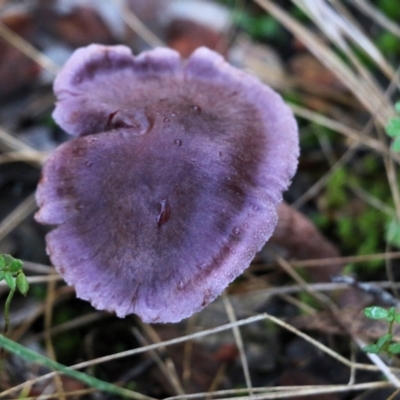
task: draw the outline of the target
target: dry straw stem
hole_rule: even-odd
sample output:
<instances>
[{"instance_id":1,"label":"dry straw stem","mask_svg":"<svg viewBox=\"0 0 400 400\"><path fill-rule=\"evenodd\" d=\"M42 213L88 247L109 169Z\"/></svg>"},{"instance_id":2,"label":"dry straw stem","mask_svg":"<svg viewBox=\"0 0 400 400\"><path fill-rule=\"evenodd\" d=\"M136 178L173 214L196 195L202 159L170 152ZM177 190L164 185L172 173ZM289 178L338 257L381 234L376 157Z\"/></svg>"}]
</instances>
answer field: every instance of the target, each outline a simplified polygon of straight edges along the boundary
<instances>
[{"instance_id":1,"label":"dry straw stem","mask_svg":"<svg viewBox=\"0 0 400 400\"><path fill-rule=\"evenodd\" d=\"M189 340L196 340L202 337L232 329L232 328L246 325L265 320L269 320L278 325L288 330L314 345L320 350L350 368L354 368L362 370L373 371L381 371L376 366L365 364L352 362L319 342L290 325L281 320L266 313L262 313L257 315L213 328L192 334L158 343L153 344L111 355L102 357L70 366L71 369L80 369L106 362L146 352L167 346L185 342ZM3 398L18 390L22 389L27 385L32 385L51 378L60 372L53 372L28 381L0 393L0 398Z\"/></svg>"},{"instance_id":2,"label":"dry straw stem","mask_svg":"<svg viewBox=\"0 0 400 400\"><path fill-rule=\"evenodd\" d=\"M349 0L352 4L359 8L359 10L372 19L384 29L389 31L396 36L400 37L400 26L390 19L378 9L367 0Z\"/></svg>"},{"instance_id":3,"label":"dry straw stem","mask_svg":"<svg viewBox=\"0 0 400 400\"><path fill-rule=\"evenodd\" d=\"M33 323L40 317L45 313L45 303L42 303L34 312L29 315L29 317L24 320L23 324L19 325L11 334L9 338L17 342L21 339L20 338L26 334ZM64 286L56 291L55 295L54 306L55 306L61 302L73 297L74 293L73 288Z\"/></svg>"},{"instance_id":4,"label":"dry straw stem","mask_svg":"<svg viewBox=\"0 0 400 400\"><path fill-rule=\"evenodd\" d=\"M29 163L37 167L41 168L46 158L46 153L38 151L32 147L18 139L13 135L7 132L7 131L0 127L0 150L7 152L0 155L0 163L3 163L17 161L24 161Z\"/></svg>"},{"instance_id":5,"label":"dry straw stem","mask_svg":"<svg viewBox=\"0 0 400 400\"><path fill-rule=\"evenodd\" d=\"M42 164L47 156L47 154L45 153L40 152L36 151L31 152L29 151L25 151L17 152L19 151L15 152L8 152L1 155L0 156L0 164L10 163L11 162L29 162L35 164Z\"/></svg>"},{"instance_id":6,"label":"dry straw stem","mask_svg":"<svg viewBox=\"0 0 400 400\"><path fill-rule=\"evenodd\" d=\"M97 391L97 389L91 388L87 388L89 389L85 389L68 392L65 392L64 395L66 398L70 397L74 397L74 399L80 398L80 396L84 396ZM59 399L59 395L58 393L55 393L51 394L41 394L40 397L36 396L23 397L23 400L44 400Z\"/></svg>"},{"instance_id":7,"label":"dry straw stem","mask_svg":"<svg viewBox=\"0 0 400 400\"><path fill-rule=\"evenodd\" d=\"M315 197L316 197L319 192L324 189L331 177L337 170L345 165L352 159L354 154L358 147L359 146L355 144L351 144L346 151L330 169L328 172L327 172L312 185L309 189L296 199L296 200L291 206L294 208L299 209L310 200Z\"/></svg>"},{"instance_id":8,"label":"dry straw stem","mask_svg":"<svg viewBox=\"0 0 400 400\"><path fill-rule=\"evenodd\" d=\"M38 334L30 336L25 339L24 343L29 344L44 339L46 333L50 334L52 337L65 332L85 326L103 319L112 317L112 314L105 312L99 312L98 311L91 313L87 314L71 319L64 323L59 324L50 328L47 332L42 332Z\"/></svg>"},{"instance_id":9,"label":"dry straw stem","mask_svg":"<svg viewBox=\"0 0 400 400\"><path fill-rule=\"evenodd\" d=\"M382 201L369 193L359 186L354 184L350 184L349 187L352 192L362 200L366 203L370 205L389 217L391 218L395 218L396 214L394 209L386 204Z\"/></svg>"},{"instance_id":10,"label":"dry straw stem","mask_svg":"<svg viewBox=\"0 0 400 400\"><path fill-rule=\"evenodd\" d=\"M176 369L175 365L170 357L166 357L164 365L161 365L162 370L170 381L175 390L179 394L184 394L185 392L182 385ZM151 340L155 343L161 343L162 341L156 331L151 325L140 322L141 328ZM158 349L166 354L168 354L166 347L162 347ZM145 340L142 335L142 341L146 341ZM146 345L149 343L142 343L142 345ZM158 354L154 352L154 354Z\"/></svg>"},{"instance_id":11,"label":"dry straw stem","mask_svg":"<svg viewBox=\"0 0 400 400\"><path fill-rule=\"evenodd\" d=\"M263 294L268 294L264 297L271 298L275 296L281 296L287 294L295 294L304 292L303 286L297 285L287 285L289 286L277 287L268 287L261 289L252 290L251 293L257 296L258 293ZM308 284L308 289L314 292L327 292L336 291L340 289L345 289L349 287L348 283L331 282L333 283L322 283ZM387 281L383 282L367 282L371 287L375 287L385 289L390 289L393 287L391 281ZM395 283L395 288L400 288L400 283ZM236 295L240 298L241 294Z\"/></svg>"},{"instance_id":12,"label":"dry straw stem","mask_svg":"<svg viewBox=\"0 0 400 400\"><path fill-rule=\"evenodd\" d=\"M297 299L297 297L291 296L286 294L282 294L278 296L280 297L279 298L294 306L303 314L312 315L316 314L318 310L302 301Z\"/></svg>"},{"instance_id":13,"label":"dry straw stem","mask_svg":"<svg viewBox=\"0 0 400 400\"><path fill-rule=\"evenodd\" d=\"M160 370L164 377L168 380L175 391L179 395L184 395L185 393L174 365L172 361L169 357L164 361L161 357L155 350L149 351L151 357ZM137 328L132 329L134 335L138 341L143 346L148 344L146 340Z\"/></svg>"},{"instance_id":14,"label":"dry straw stem","mask_svg":"<svg viewBox=\"0 0 400 400\"><path fill-rule=\"evenodd\" d=\"M0 35L1 37L34 61L43 68L54 75L58 74L60 67L42 53L21 37L15 33L4 24L0 20Z\"/></svg>"},{"instance_id":15,"label":"dry straw stem","mask_svg":"<svg viewBox=\"0 0 400 400\"><path fill-rule=\"evenodd\" d=\"M275 259L283 270L291 277L295 280L302 289L313 297L324 307L329 310L333 313L337 310L337 306L333 303L331 299L324 294L314 290L294 269L292 265L279 255L275 255Z\"/></svg>"},{"instance_id":16,"label":"dry straw stem","mask_svg":"<svg viewBox=\"0 0 400 400\"><path fill-rule=\"evenodd\" d=\"M308 286L307 282L304 281L288 262L278 256L277 261L286 272L298 282L300 286L304 288L304 290L310 294L329 310L331 310L332 314L340 325L347 330L345 325L341 323L340 318L341 317L337 318L336 315L340 315L340 311L336 305L327 297L318 292L312 291ZM368 354L368 356L373 363L378 367L385 376L396 388L400 388L400 382L396 376L384 362L380 359L378 355L374 354ZM352 334L352 332L348 331L354 341L358 344L360 348L364 348L366 344L358 337Z\"/></svg>"},{"instance_id":17,"label":"dry straw stem","mask_svg":"<svg viewBox=\"0 0 400 400\"><path fill-rule=\"evenodd\" d=\"M357 74L330 49L318 36L302 25L282 9L269 0L252 0L268 12L279 21L295 36L328 68L349 88L364 107L374 116L381 126L385 126L388 119L394 116L395 112L393 106L378 87L372 81L361 74Z\"/></svg>"},{"instance_id":18,"label":"dry straw stem","mask_svg":"<svg viewBox=\"0 0 400 400\"><path fill-rule=\"evenodd\" d=\"M192 374L191 365L192 356L193 352L193 341L187 341L184 345L182 368L183 369L182 376L183 383L186 385L190 382ZM186 334L190 334L194 332L196 326L197 314L192 315L187 321L186 328L185 327Z\"/></svg>"},{"instance_id":19,"label":"dry straw stem","mask_svg":"<svg viewBox=\"0 0 400 400\"><path fill-rule=\"evenodd\" d=\"M125 0L112 0L121 13L121 15L125 23L142 39L148 44L152 47L165 46L165 43L156 36L128 7Z\"/></svg>"},{"instance_id":20,"label":"dry straw stem","mask_svg":"<svg viewBox=\"0 0 400 400\"><path fill-rule=\"evenodd\" d=\"M400 252L389 252L387 253L380 253L365 255L348 256L332 258L316 259L302 260L298 260L290 261L290 264L295 267L306 267L310 268L335 264L362 263L371 261L375 261L389 259L400 259ZM257 267L253 266L252 269ZM265 267L260 267L261 269Z\"/></svg>"},{"instance_id":21,"label":"dry straw stem","mask_svg":"<svg viewBox=\"0 0 400 400\"><path fill-rule=\"evenodd\" d=\"M237 347L239 351L241 361L244 374L246 385L251 396L253 393L252 388L253 386L251 381L251 377L248 363L240 330L238 326L234 326L232 329L234 337ZM233 323L237 321L234 309L231 303L228 295L224 291L222 298L224 305L226 313L230 322Z\"/></svg>"},{"instance_id":22,"label":"dry straw stem","mask_svg":"<svg viewBox=\"0 0 400 400\"><path fill-rule=\"evenodd\" d=\"M30 154L34 154L34 153L38 154L38 158L41 153L37 151L33 148L15 137L2 128L0 126L0 149L5 151L20 152L26 152Z\"/></svg>"},{"instance_id":23,"label":"dry straw stem","mask_svg":"<svg viewBox=\"0 0 400 400\"><path fill-rule=\"evenodd\" d=\"M331 310L332 314L342 327L346 329L345 325L341 323L340 318L336 318L336 315L340 315L340 311L336 305L327 297L319 292L316 292L310 289L308 285L293 268L290 264L281 257L277 256L276 258L281 267L294 279L295 279L304 290L310 294L324 306L329 310ZM367 354L371 360L381 371L385 376L395 387L400 388L400 382L396 376L384 362L376 355ZM349 331L353 339L359 346L361 348L365 347L366 343L363 343L361 339L354 335Z\"/></svg>"},{"instance_id":24,"label":"dry straw stem","mask_svg":"<svg viewBox=\"0 0 400 400\"><path fill-rule=\"evenodd\" d=\"M373 77L370 73L359 60L347 42L347 40L363 50L375 63L389 79L394 79L395 73L392 67L383 56L380 51L370 39L365 35L360 26L351 15L343 4L338 0L331 0L330 4L325 0L292 0L320 29L348 58L352 63L356 69L369 85L371 89L376 89L378 96L382 94ZM334 8L330 7L331 3Z\"/></svg>"},{"instance_id":25,"label":"dry straw stem","mask_svg":"<svg viewBox=\"0 0 400 400\"><path fill-rule=\"evenodd\" d=\"M389 147L380 141L371 137L364 135L360 135L360 130L349 127L342 123L334 120L319 113L298 105L292 103L288 103L296 116L300 117L332 130L341 134L352 141L356 145L362 144L382 155L389 155L400 164L400 154L397 154L390 151Z\"/></svg>"},{"instance_id":26,"label":"dry straw stem","mask_svg":"<svg viewBox=\"0 0 400 400\"><path fill-rule=\"evenodd\" d=\"M252 399L254 398L259 400L266 399L274 399L294 397L309 395L313 395L346 392L379 389L392 387L391 383L387 382L373 382L371 383L342 385L296 386L282 386L272 387L254 388L253 391L260 394L255 397L253 393L251 397L239 395L248 393L248 389L238 389L199 393L188 395L169 397L164 400L179 400L204 398L217 399L222 400L223 396L235 396L238 400ZM87 389L70 392L66 392L64 396L76 396L83 395L95 392L97 389ZM40 396L40 400L57 399L57 394L44 394ZM38 400L37 396L32 397L24 397L24 400ZM229 397L229 400L233 398Z\"/></svg>"},{"instance_id":27,"label":"dry straw stem","mask_svg":"<svg viewBox=\"0 0 400 400\"><path fill-rule=\"evenodd\" d=\"M16 227L26 218L34 212L37 207L34 194L31 194L23 201L11 212L1 221L0 226L0 241L2 240Z\"/></svg>"},{"instance_id":28,"label":"dry straw stem","mask_svg":"<svg viewBox=\"0 0 400 400\"><path fill-rule=\"evenodd\" d=\"M34 273L41 274L55 274L56 272L55 268L54 268L50 266L25 260L22 260L24 265L24 270L27 271Z\"/></svg>"},{"instance_id":29,"label":"dry straw stem","mask_svg":"<svg viewBox=\"0 0 400 400\"><path fill-rule=\"evenodd\" d=\"M0 156L0 163L8 158L14 161L20 160L26 157L30 159L23 160L29 162L36 166L41 167L44 161L45 157L41 152L37 151L31 147L13 136L0 127L0 149L11 152L1 155ZM34 194L31 194L22 202L0 222L0 241L4 239L7 235L36 210L37 207Z\"/></svg>"},{"instance_id":30,"label":"dry straw stem","mask_svg":"<svg viewBox=\"0 0 400 400\"><path fill-rule=\"evenodd\" d=\"M307 396L334 393L342 393L354 391L359 391L371 389L375 389L392 387L391 383L387 382L371 382L371 383L339 385L291 386L282 386L258 388L254 388L253 391L260 394L254 394L251 396L240 396L240 394L247 393L247 389L241 389L218 391L211 393L198 393L181 397L176 396L163 399L166 400L188 400L202 398L206 397L213 398L220 400L231 400L233 395L234 398L240 400L258 400L296 398L300 396Z\"/></svg>"},{"instance_id":31,"label":"dry straw stem","mask_svg":"<svg viewBox=\"0 0 400 400\"><path fill-rule=\"evenodd\" d=\"M388 400L396 400L398 394L400 393L400 389L398 389L390 395L387 399Z\"/></svg>"},{"instance_id":32,"label":"dry straw stem","mask_svg":"<svg viewBox=\"0 0 400 400\"><path fill-rule=\"evenodd\" d=\"M54 281L54 282L58 281L62 281L62 277L57 274L53 274L55 275L41 276L28 276L27 279L30 285L35 284L46 283ZM8 285L3 281L0 282L0 287L8 287Z\"/></svg>"}]
</instances>

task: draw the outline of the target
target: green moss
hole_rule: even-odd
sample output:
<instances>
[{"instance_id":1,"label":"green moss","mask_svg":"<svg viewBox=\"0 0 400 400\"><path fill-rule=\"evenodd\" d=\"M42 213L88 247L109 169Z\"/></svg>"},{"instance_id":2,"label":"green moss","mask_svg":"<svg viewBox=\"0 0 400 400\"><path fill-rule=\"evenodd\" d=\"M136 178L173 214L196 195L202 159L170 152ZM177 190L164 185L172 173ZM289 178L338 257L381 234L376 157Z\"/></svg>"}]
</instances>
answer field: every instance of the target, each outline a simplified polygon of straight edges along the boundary
<instances>
[{"instance_id":1,"label":"green moss","mask_svg":"<svg viewBox=\"0 0 400 400\"><path fill-rule=\"evenodd\" d=\"M338 208L342 207L348 203L348 197L346 188L346 184L348 183L349 176L345 168L337 168L333 173L330 178L326 188L327 200L327 205L332 208Z\"/></svg>"},{"instance_id":2,"label":"green moss","mask_svg":"<svg viewBox=\"0 0 400 400\"><path fill-rule=\"evenodd\" d=\"M375 155L367 155L356 160L354 168L344 167L337 169L330 178L325 190L323 202L330 212L325 213L331 217L318 217L319 227L332 230L341 249L343 254L356 255L363 255L377 253L384 251L385 241L385 227L388 219L387 215L371 205L358 199L351 190L352 185L358 186L384 203L391 205L391 195L382 163ZM383 263L379 260L363 263L363 269L368 272L382 267Z\"/></svg>"},{"instance_id":3,"label":"green moss","mask_svg":"<svg viewBox=\"0 0 400 400\"><path fill-rule=\"evenodd\" d=\"M254 39L279 39L283 33L281 25L272 17L268 15L264 14L259 15L255 16L245 11L239 11L233 13L234 19L234 23L244 31L250 35Z\"/></svg>"},{"instance_id":4,"label":"green moss","mask_svg":"<svg viewBox=\"0 0 400 400\"><path fill-rule=\"evenodd\" d=\"M393 20L400 21L400 10L399 3L395 0L378 0L377 5L377 7L391 19Z\"/></svg>"},{"instance_id":5,"label":"green moss","mask_svg":"<svg viewBox=\"0 0 400 400\"><path fill-rule=\"evenodd\" d=\"M389 32L383 32L376 38L375 42L377 46L382 52L383 53L388 56L395 55L400 53L400 41L398 37Z\"/></svg>"}]
</instances>

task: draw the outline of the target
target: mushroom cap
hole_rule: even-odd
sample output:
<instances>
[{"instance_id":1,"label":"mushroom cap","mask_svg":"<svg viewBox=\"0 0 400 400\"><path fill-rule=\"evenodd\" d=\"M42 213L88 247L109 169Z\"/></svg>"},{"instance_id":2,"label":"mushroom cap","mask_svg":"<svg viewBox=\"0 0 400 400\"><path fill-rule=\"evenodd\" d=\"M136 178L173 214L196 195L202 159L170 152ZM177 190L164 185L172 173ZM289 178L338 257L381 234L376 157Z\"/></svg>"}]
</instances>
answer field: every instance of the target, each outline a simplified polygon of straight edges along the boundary
<instances>
[{"instance_id":1,"label":"mushroom cap","mask_svg":"<svg viewBox=\"0 0 400 400\"><path fill-rule=\"evenodd\" d=\"M54 115L58 124L69 133L78 137L60 146L46 161L36 196L40 209L36 215L37 222L56 226L46 237L47 249L52 262L68 284L75 286L78 297L90 301L94 307L115 312L120 318L134 312L146 322L176 322L197 312L214 299L244 270L272 234L277 222L276 209L296 170L299 151L297 126L292 113L279 95L253 77L229 65L217 54L205 48L198 49L184 62L175 51L159 48L134 56L127 47L92 45L75 51L56 79L54 89L58 100Z\"/></svg>"}]
</instances>

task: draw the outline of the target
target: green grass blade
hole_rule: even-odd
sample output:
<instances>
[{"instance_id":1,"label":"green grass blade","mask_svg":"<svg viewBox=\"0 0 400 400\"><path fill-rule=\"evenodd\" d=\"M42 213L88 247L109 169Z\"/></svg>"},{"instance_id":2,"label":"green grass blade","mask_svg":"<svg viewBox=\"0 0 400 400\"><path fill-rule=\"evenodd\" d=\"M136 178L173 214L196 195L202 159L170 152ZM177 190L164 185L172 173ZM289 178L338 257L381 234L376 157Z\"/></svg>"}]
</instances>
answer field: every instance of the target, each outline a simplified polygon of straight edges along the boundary
<instances>
[{"instance_id":1,"label":"green grass blade","mask_svg":"<svg viewBox=\"0 0 400 400\"><path fill-rule=\"evenodd\" d=\"M47 358L1 335L0 336L0 345L6 350L28 361L34 362L60 372L84 383L101 391L118 395L124 398L143 400L149 400L151 398L132 391L98 379L81 372L72 369L57 362Z\"/></svg>"}]
</instances>

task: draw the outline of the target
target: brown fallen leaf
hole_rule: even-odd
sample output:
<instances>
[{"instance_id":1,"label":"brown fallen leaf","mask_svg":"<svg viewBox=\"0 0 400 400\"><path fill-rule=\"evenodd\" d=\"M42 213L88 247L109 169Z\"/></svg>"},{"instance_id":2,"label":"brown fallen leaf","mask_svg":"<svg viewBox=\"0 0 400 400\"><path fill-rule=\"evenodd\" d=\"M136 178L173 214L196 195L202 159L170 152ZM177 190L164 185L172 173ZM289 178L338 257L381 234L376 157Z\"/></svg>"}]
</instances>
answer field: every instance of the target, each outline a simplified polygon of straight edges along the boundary
<instances>
[{"instance_id":1,"label":"brown fallen leaf","mask_svg":"<svg viewBox=\"0 0 400 400\"><path fill-rule=\"evenodd\" d=\"M223 32L219 32L208 27L190 20L176 19L171 22L166 31L166 39L168 46L178 51L183 57L188 57L197 47L205 46L220 53L225 56L228 46L227 36Z\"/></svg>"},{"instance_id":2,"label":"brown fallen leaf","mask_svg":"<svg viewBox=\"0 0 400 400\"><path fill-rule=\"evenodd\" d=\"M313 87L317 90L332 90L342 92L346 90L344 86L337 78L334 74L321 63L311 54L307 52L299 52L301 53L296 53L290 61L289 68L293 75L295 76L297 84L301 87Z\"/></svg>"},{"instance_id":3,"label":"brown fallen leaf","mask_svg":"<svg viewBox=\"0 0 400 400\"><path fill-rule=\"evenodd\" d=\"M335 258L340 256L338 249L326 238L319 231L312 222L304 215L284 202L278 207L278 224L270 240L270 243L283 248L288 252L288 257L299 260L312 259ZM343 265L339 263L318 267L309 269L310 278L314 281L329 281L331 275L339 274L341 272Z\"/></svg>"}]
</instances>

